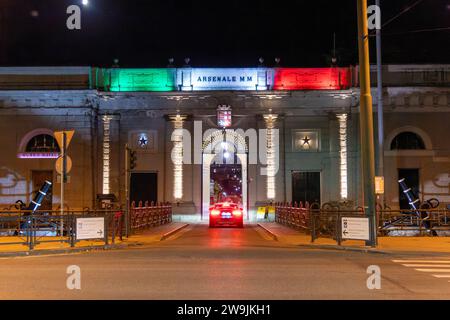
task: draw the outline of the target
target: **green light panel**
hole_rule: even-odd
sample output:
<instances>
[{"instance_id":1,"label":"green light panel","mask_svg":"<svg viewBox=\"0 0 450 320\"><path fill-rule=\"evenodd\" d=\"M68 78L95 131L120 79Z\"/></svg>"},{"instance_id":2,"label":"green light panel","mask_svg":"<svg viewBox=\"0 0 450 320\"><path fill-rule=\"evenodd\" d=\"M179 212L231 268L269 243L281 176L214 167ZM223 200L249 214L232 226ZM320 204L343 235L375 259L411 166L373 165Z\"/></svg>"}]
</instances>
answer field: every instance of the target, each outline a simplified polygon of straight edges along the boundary
<instances>
[{"instance_id":1,"label":"green light panel","mask_svg":"<svg viewBox=\"0 0 450 320\"><path fill-rule=\"evenodd\" d=\"M109 79L105 79L105 83L109 83L109 91L117 92L126 91L175 91L175 80L176 70L171 68L134 69L108 69Z\"/></svg>"}]
</instances>

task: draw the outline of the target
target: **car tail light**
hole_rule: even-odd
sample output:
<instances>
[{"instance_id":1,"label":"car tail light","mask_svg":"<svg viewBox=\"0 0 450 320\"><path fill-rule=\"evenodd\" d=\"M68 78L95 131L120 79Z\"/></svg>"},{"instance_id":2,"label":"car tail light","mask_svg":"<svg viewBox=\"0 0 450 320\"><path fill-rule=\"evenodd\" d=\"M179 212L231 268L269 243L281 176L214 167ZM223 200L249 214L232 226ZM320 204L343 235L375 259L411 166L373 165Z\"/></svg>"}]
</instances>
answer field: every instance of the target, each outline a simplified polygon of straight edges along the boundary
<instances>
[{"instance_id":1,"label":"car tail light","mask_svg":"<svg viewBox=\"0 0 450 320\"><path fill-rule=\"evenodd\" d=\"M212 216L216 216L220 215L220 211L218 210L212 210L211 213Z\"/></svg>"},{"instance_id":2,"label":"car tail light","mask_svg":"<svg viewBox=\"0 0 450 320\"><path fill-rule=\"evenodd\" d=\"M234 216L241 216L242 215L242 211L240 210L234 210L233 213Z\"/></svg>"}]
</instances>

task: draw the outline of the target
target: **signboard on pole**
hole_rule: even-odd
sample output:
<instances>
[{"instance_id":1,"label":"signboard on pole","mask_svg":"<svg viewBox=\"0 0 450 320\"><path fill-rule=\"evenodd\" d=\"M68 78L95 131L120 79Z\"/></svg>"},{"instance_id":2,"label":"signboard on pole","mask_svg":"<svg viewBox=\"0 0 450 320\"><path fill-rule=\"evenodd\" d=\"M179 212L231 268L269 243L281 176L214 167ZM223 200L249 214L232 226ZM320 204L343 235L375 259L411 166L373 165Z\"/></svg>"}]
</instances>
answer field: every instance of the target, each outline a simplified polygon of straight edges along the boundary
<instances>
[{"instance_id":1,"label":"signboard on pole","mask_svg":"<svg viewBox=\"0 0 450 320\"><path fill-rule=\"evenodd\" d=\"M382 176L376 176L375 179L375 186L376 194L380 194L378 195L384 194L384 177Z\"/></svg>"},{"instance_id":2,"label":"signboard on pole","mask_svg":"<svg viewBox=\"0 0 450 320\"><path fill-rule=\"evenodd\" d=\"M63 135L65 132L66 136L66 148L68 147L72 139L75 132L74 130L69 130L71 131L60 131L54 132L54 136L58 144L61 149L63 148Z\"/></svg>"},{"instance_id":3,"label":"signboard on pole","mask_svg":"<svg viewBox=\"0 0 450 320\"><path fill-rule=\"evenodd\" d=\"M56 162L55 167L55 169L60 175L63 174L63 158L61 157L59 157ZM72 165L72 161L70 157L68 156L66 156L66 173L68 173L71 171Z\"/></svg>"},{"instance_id":4,"label":"signboard on pole","mask_svg":"<svg viewBox=\"0 0 450 320\"><path fill-rule=\"evenodd\" d=\"M103 239L105 235L105 217L98 217L94 218L76 218L76 240L99 239Z\"/></svg>"},{"instance_id":5,"label":"signboard on pole","mask_svg":"<svg viewBox=\"0 0 450 320\"><path fill-rule=\"evenodd\" d=\"M370 240L369 231L369 218L360 218L346 217L342 217L341 222L342 223L341 232L342 239L366 240Z\"/></svg>"}]
</instances>

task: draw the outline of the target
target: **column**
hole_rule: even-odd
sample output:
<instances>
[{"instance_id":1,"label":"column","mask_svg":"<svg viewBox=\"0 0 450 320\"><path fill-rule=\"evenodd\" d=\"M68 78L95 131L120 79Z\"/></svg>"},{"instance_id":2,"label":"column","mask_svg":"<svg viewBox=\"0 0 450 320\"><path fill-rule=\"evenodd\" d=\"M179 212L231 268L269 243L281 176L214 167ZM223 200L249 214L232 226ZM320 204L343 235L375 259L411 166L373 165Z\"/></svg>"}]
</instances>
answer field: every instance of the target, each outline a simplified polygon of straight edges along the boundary
<instances>
[{"instance_id":1,"label":"column","mask_svg":"<svg viewBox=\"0 0 450 320\"><path fill-rule=\"evenodd\" d=\"M274 146L275 123L277 119L277 115L271 114L263 115L266 125L267 134L266 137L267 140L266 145L267 169L267 178L266 182L267 198L269 200L274 200L276 195L275 186L275 181L276 159L277 159L276 155L277 149L275 145Z\"/></svg>"},{"instance_id":2,"label":"column","mask_svg":"<svg viewBox=\"0 0 450 320\"><path fill-rule=\"evenodd\" d=\"M337 114L336 116L338 120L339 124L339 148L340 146L339 155L339 159L340 181L340 196L342 201L348 198L348 174L347 151L347 121L348 115L344 113L345 114Z\"/></svg>"},{"instance_id":3,"label":"column","mask_svg":"<svg viewBox=\"0 0 450 320\"><path fill-rule=\"evenodd\" d=\"M111 194L110 183L111 161L111 157L110 159L111 153L111 121L113 118L113 116L107 115L102 116L103 127L103 131L102 154L102 194Z\"/></svg>"}]
</instances>

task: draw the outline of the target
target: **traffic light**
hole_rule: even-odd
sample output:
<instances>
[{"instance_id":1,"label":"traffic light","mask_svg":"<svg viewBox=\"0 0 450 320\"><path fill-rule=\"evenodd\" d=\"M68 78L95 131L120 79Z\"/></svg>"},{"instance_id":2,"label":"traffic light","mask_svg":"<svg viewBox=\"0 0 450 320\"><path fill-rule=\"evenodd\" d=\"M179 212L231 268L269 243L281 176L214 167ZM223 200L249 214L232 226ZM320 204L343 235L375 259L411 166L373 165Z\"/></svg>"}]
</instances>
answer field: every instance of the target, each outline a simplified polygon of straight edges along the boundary
<instances>
[{"instance_id":1,"label":"traffic light","mask_svg":"<svg viewBox=\"0 0 450 320\"><path fill-rule=\"evenodd\" d=\"M134 151L130 150L129 162L129 166L130 170L134 169L137 165L137 158L136 151Z\"/></svg>"}]
</instances>

